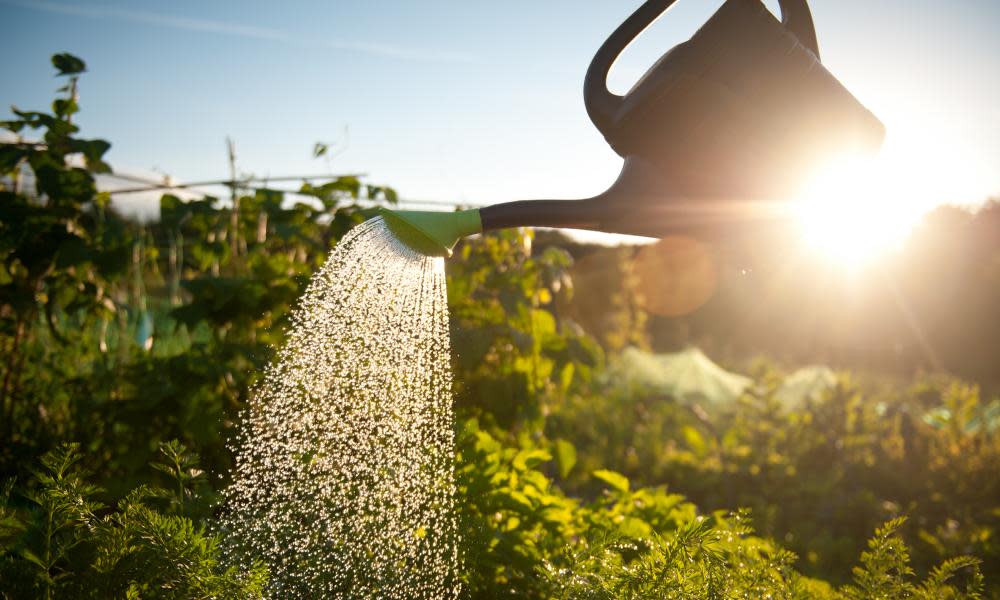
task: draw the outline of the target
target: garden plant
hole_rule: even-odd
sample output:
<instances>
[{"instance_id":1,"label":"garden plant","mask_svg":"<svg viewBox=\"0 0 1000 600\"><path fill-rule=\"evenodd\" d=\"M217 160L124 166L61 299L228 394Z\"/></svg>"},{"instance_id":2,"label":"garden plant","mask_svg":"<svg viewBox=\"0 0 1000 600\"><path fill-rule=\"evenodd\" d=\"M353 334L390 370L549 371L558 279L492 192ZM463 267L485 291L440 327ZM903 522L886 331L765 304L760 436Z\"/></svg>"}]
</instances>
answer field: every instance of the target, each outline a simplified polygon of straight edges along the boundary
<instances>
[{"instance_id":1,"label":"garden plant","mask_svg":"<svg viewBox=\"0 0 1000 600\"><path fill-rule=\"evenodd\" d=\"M974 384L942 376L916 376L885 382L842 371L833 390L791 410L776 398L781 366L761 361L752 373L755 384L734 406L707 413L609 377L616 349L583 329L558 307L573 295L572 255L557 242L526 230L509 230L462 241L446 264L454 376L457 499L463 595L472 598L1000 598L1000 431L988 424L996 404ZM0 525L0 598L251 598L263 595L269 575L265 564L228 565L220 558L222 495L233 459L227 444L260 376L280 345L296 300L338 239L381 206L397 204L396 191L349 175L302 185L296 195L234 182L235 202L162 195L159 220L143 224L121 216L96 183L109 142L78 138L76 93L86 68L81 59L61 53L51 61L65 84L48 111L17 111L1 125L16 139L0 146ZM617 337L642 344L646 320L627 315L618 321Z\"/></svg>"}]
</instances>

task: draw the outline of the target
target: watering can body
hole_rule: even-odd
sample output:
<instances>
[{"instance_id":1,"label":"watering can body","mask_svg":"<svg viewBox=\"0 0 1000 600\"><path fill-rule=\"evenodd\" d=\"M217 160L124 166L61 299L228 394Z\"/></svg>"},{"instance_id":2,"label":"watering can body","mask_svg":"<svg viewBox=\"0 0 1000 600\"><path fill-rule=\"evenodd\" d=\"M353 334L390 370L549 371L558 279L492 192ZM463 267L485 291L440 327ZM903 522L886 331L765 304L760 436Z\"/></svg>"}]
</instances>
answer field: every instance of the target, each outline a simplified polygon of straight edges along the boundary
<instances>
[{"instance_id":1,"label":"watering can body","mask_svg":"<svg viewBox=\"0 0 1000 600\"><path fill-rule=\"evenodd\" d=\"M616 152L624 157L636 156L649 163L682 194L704 198L783 198L795 193L798 179L833 154L876 151L885 133L881 123L852 96L820 63L811 18L804 0L782 2L787 23L780 22L757 0L729 0L687 41L670 50L621 99L609 93L604 84L607 63L594 61L585 91L589 115ZM612 35L612 51L621 43Z\"/></svg>"},{"instance_id":2,"label":"watering can body","mask_svg":"<svg viewBox=\"0 0 1000 600\"><path fill-rule=\"evenodd\" d=\"M648 0L612 33L593 58L585 80L584 94L588 115L614 150L625 159L619 179L604 193L584 200L525 200L481 208L481 229L527 226L569 227L657 237L680 231L724 235L786 218L781 204L794 196L811 173L825 162L841 154L875 153L884 139L884 127L820 62L813 22L806 0L780 0L782 20L775 18L759 0L727 0L691 38L663 55L624 97L609 92L605 80L616 58L633 39L673 4L674 0Z\"/></svg>"}]
</instances>

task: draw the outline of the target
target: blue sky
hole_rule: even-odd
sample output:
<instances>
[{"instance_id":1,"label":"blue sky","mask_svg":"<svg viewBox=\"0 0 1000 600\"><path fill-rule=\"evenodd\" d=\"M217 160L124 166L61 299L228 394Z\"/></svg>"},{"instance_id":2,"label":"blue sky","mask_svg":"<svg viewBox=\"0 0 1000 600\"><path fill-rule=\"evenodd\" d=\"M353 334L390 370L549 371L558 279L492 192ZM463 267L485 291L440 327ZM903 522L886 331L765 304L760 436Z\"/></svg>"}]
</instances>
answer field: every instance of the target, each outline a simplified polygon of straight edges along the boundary
<instances>
[{"instance_id":1,"label":"blue sky","mask_svg":"<svg viewBox=\"0 0 1000 600\"><path fill-rule=\"evenodd\" d=\"M616 176L621 163L587 119L581 93L583 76L595 49L639 1L456 2L400 1L271 2L64 0L1 0L0 103L27 109L47 106L57 85L48 62L50 54L66 50L86 59L89 69L81 84L83 134L113 142L109 158L117 169L159 170L185 181L227 177L224 137L235 139L240 170L258 175L364 171L373 182L395 186L405 198L482 204L520 198L587 196L603 190ZM902 194L923 194L922 202L976 202L1000 193L1000 4L993 0L813 0L812 5L824 64L889 126L888 153L894 157ZM623 93L664 50L688 37L722 2L683 0L628 49L611 74L611 89ZM312 145L319 140L343 147L329 163L311 158Z\"/></svg>"}]
</instances>

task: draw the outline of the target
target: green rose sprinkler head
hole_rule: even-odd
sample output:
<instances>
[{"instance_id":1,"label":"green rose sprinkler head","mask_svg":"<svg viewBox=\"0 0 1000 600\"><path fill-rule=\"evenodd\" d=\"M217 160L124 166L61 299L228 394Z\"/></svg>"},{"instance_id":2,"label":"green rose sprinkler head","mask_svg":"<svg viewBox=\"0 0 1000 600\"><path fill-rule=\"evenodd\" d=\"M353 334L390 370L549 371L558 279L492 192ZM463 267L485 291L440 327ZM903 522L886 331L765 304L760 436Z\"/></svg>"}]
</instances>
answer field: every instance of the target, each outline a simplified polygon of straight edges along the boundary
<instances>
[{"instance_id":1,"label":"green rose sprinkler head","mask_svg":"<svg viewBox=\"0 0 1000 600\"><path fill-rule=\"evenodd\" d=\"M434 256L450 257L452 249L459 239L483 231L478 209L449 212L415 211L394 211L386 209L380 209L379 213L397 238L411 248L425 255Z\"/></svg>"}]
</instances>

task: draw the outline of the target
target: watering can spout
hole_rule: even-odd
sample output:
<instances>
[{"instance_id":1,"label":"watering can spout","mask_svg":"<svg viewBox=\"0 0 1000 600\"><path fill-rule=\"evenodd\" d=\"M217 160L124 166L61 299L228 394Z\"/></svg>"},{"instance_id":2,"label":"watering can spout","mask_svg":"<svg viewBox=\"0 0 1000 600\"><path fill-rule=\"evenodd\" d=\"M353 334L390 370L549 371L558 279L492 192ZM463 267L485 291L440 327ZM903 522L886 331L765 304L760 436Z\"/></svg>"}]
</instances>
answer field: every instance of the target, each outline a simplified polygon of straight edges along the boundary
<instances>
[{"instance_id":1,"label":"watering can spout","mask_svg":"<svg viewBox=\"0 0 1000 600\"><path fill-rule=\"evenodd\" d=\"M428 211L396 211L382 208L379 212L394 235L411 248L425 255L450 257L452 249L460 238L486 231L518 227L543 227L577 229L651 237L659 237L680 232L712 237L729 234L752 223L759 225L779 223L786 215L779 203L706 200L683 195L676 183L663 178L659 170L639 157L631 156L626 159L617 180L603 193L584 199L537 199L506 202L480 208L450 212Z\"/></svg>"}]
</instances>

